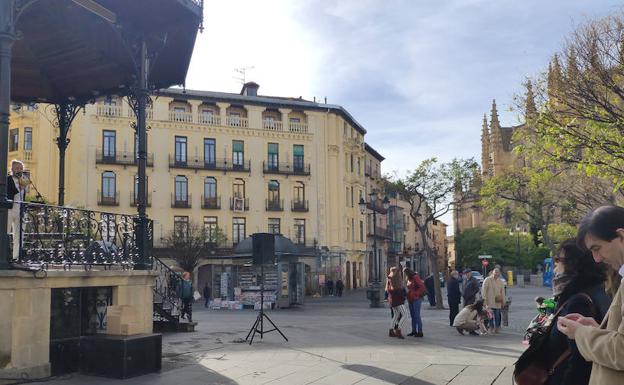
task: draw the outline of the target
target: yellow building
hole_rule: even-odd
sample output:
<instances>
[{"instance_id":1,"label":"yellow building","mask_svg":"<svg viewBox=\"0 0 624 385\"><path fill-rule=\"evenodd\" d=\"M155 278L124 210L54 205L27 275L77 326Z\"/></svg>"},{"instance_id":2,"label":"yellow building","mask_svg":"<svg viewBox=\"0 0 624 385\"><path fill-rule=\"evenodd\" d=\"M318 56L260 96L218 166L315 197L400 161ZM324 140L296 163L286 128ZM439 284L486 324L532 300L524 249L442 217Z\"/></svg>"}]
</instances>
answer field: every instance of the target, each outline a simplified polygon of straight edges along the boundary
<instances>
[{"instance_id":1,"label":"yellow building","mask_svg":"<svg viewBox=\"0 0 624 385\"><path fill-rule=\"evenodd\" d=\"M176 227L198 222L211 232L217 226L225 233L228 242L219 246L211 257L203 259L195 275L201 287L206 281L216 287L221 275L225 270L236 276L236 263L231 256L233 246L256 231L280 233L311 252L319 253L327 263L322 271L310 261L306 267L310 290L315 290L317 275L324 272L325 278L343 279L347 288L364 286L367 282L366 236L368 232L366 218L358 209L358 201L369 189L367 172L374 170L374 175L379 178L380 160L371 163L364 146L365 129L341 106L313 102L301 99L258 95L258 84L246 83L240 94L232 93L170 89L155 92L148 112L148 215L154 222L154 246L162 250L166 236ZM110 97L86 106L73 121L66 158L66 205L120 213L133 213L136 205L134 115L125 99ZM58 150L54 142L59 130L53 127L54 117L51 107L43 104L35 107L22 106L11 115L9 159L23 159L36 187L49 202L56 202L58 186Z\"/></svg>"}]
</instances>

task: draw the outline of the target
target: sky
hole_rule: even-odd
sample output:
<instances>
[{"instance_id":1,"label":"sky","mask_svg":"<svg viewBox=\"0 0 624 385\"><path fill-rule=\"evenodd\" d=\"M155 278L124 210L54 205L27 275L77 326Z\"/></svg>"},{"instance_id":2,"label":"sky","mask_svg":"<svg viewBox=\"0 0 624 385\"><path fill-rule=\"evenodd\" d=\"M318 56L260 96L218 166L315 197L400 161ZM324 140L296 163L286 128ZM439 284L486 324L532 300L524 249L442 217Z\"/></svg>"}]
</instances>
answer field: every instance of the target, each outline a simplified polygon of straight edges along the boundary
<instances>
[{"instance_id":1,"label":"sky","mask_svg":"<svg viewBox=\"0 0 624 385\"><path fill-rule=\"evenodd\" d=\"M575 27L589 20L622 11L622 2L606 0L261 0L205 0L204 32L198 36L186 82L186 88L239 93L241 86L240 74L233 69L247 67L246 80L260 84L259 94L323 99L346 108L367 131L365 140L386 158L382 165L382 172L403 174L414 168L423 160L434 156L443 161L459 157L480 159L480 136L483 114L490 112L492 100L496 99L502 125L513 125L519 122L518 112L510 110L514 95L522 93L524 80L544 72L552 55L559 50Z\"/></svg>"}]
</instances>

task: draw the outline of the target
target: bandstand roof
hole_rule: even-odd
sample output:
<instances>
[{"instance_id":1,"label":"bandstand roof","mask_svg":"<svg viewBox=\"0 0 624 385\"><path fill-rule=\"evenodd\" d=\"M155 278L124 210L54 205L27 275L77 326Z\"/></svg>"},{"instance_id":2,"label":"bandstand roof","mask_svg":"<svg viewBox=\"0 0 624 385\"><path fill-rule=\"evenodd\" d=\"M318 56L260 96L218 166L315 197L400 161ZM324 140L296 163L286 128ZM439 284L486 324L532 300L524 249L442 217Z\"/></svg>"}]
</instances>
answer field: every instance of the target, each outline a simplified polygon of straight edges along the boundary
<instances>
[{"instance_id":1,"label":"bandstand roof","mask_svg":"<svg viewBox=\"0 0 624 385\"><path fill-rule=\"evenodd\" d=\"M151 58L150 87L163 88L184 82L202 15L202 0L37 0L26 7L17 22L18 39L14 42L12 60L11 99L15 102L43 102L54 103L65 101L87 102L101 95L112 94L124 95L128 93L128 88L135 83L135 68L133 50L138 49L138 37L145 36L150 53L155 52L156 56Z\"/></svg>"}]
</instances>

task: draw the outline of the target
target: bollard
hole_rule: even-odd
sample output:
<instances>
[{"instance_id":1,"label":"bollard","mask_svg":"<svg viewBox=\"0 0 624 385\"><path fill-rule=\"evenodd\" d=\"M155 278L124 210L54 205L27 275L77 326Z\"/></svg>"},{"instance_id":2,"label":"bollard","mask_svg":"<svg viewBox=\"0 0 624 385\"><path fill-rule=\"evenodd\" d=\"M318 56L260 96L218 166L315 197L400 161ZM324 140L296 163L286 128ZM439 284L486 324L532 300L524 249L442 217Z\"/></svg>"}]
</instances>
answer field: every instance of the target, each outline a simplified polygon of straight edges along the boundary
<instances>
[{"instance_id":1,"label":"bollard","mask_svg":"<svg viewBox=\"0 0 624 385\"><path fill-rule=\"evenodd\" d=\"M513 286L514 284L513 276L513 272L511 271L507 271L507 282L508 286Z\"/></svg>"},{"instance_id":2,"label":"bollard","mask_svg":"<svg viewBox=\"0 0 624 385\"><path fill-rule=\"evenodd\" d=\"M503 326L508 326L509 322L509 318L508 314L510 309L511 299L511 297L508 297L502 309L502 316Z\"/></svg>"}]
</instances>

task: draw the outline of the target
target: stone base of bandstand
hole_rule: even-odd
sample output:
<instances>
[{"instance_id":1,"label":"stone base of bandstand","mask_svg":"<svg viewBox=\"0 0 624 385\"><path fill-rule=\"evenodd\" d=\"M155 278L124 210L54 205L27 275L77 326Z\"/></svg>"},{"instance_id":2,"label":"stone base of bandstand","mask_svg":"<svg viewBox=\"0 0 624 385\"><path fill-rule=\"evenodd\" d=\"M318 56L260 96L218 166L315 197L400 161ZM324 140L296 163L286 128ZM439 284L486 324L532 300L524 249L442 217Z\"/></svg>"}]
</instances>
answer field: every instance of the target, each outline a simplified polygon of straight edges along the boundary
<instances>
[{"instance_id":1,"label":"stone base of bandstand","mask_svg":"<svg viewBox=\"0 0 624 385\"><path fill-rule=\"evenodd\" d=\"M9 379L33 380L47 377L51 374L50 357L51 302L52 289L69 288L112 287L112 305L128 305L134 307L138 315L135 324L135 334L152 333L153 327L153 298L152 287L154 283L154 273L150 271L130 270L97 270L86 271L77 266L74 271L52 270L47 271L47 275L19 270L0 270L0 384Z\"/></svg>"}]
</instances>

